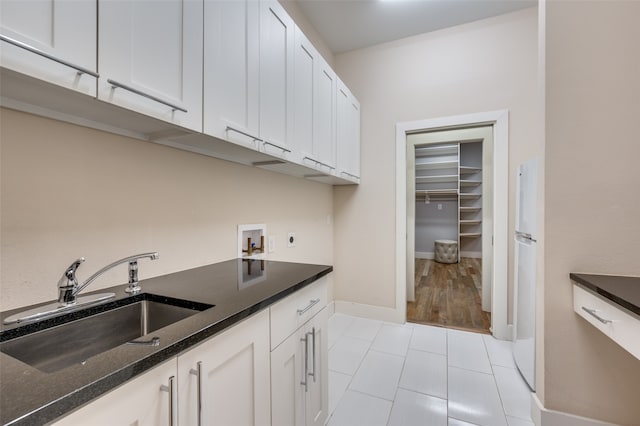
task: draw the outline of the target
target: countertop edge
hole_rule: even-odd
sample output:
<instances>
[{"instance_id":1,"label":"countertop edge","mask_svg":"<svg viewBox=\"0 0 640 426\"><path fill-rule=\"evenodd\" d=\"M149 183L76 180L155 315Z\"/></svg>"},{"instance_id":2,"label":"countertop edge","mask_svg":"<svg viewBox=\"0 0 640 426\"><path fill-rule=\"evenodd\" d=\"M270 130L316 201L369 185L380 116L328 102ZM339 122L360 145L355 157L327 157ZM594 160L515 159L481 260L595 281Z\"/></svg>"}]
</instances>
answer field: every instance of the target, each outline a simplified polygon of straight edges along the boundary
<instances>
[{"instance_id":1,"label":"countertop edge","mask_svg":"<svg viewBox=\"0 0 640 426\"><path fill-rule=\"evenodd\" d=\"M606 290L589 280L589 276L600 277L604 275L580 273L570 273L570 279L582 287L598 295L599 295L613 303L619 307L624 309L637 317L640 317L640 307Z\"/></svg>"},{"instance_id":2,"label":"countertop edge","mask_svg":"<svg viewBox=\"0 0 640 426\"><path fill-rule=\"evenodd\" d=\"M327 265L325 269L277 293L220 320L193 334L188 336L157 352L151 354L133 363L118 369L89 384L20 417L8 421L5 426L27 426L36 424L48 424L68 414L72 411L146 372L209 338L224 331L252 315L272 305L280 300L320 279L333 271L333 266Z\"/></svg>"}]
</instances>

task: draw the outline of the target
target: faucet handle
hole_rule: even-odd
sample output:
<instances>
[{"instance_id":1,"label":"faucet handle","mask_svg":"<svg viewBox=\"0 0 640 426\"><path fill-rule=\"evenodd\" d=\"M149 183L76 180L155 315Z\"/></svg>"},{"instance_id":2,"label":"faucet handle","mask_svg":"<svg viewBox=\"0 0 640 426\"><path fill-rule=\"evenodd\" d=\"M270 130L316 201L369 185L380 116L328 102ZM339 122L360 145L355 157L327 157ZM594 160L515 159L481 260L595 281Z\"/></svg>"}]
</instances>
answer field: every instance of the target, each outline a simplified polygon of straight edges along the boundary
<instances>
[{"instance_id":1,"label":"faucet handle","mask_svg":"<svg viewBox=\"0 0 640 426\"><path fill-rule=\"evenodd\" d=\"M76 287L77 283L76 272L79 266L85 261L85 257L80 257L72 263L64 272L58 283L58 287L62 288L65 287Z\"/></svg>"}]
</instances>

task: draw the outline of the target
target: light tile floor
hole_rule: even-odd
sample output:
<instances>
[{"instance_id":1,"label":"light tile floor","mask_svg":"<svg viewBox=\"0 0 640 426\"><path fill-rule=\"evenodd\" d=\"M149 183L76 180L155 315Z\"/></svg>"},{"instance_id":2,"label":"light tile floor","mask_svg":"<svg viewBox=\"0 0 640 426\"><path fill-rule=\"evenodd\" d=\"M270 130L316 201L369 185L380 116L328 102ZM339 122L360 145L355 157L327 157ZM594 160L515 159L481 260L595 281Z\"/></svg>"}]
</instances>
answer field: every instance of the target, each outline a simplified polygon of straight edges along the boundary
<instances>
[{"instance_id":1,"label":"light tile floor","mask_svg":"<svg viewBox=\"0 0 640 426\"><path fill-rule=\"evenodd\" d=\"M414 425L429 426L533 426L530 416L530 391L517 371L511 355L511 343L497 340L490 336L416 324L397 325L335 313L329 320L329 426L410 426Z\"/></svg>"}]
</instances>

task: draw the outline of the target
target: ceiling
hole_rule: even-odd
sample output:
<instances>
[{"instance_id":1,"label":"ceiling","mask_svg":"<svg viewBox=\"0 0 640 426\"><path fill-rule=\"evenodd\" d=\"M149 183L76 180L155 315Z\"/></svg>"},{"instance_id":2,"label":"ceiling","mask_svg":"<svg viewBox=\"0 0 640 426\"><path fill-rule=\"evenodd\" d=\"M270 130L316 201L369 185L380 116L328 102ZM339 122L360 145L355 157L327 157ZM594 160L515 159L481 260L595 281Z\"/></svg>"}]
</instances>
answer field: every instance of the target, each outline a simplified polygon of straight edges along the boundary
<instances>
[{"instance_id":1,"label":"ceiling","mask_svg":"<svg viewBox=\"0 0 640 426\"><path fill-rule=\"evenodd\" d=\"M332 51L336 54L423 33L474 21L537 5L537 0L297 0L301 9Z\"/></svg>"}]
</instances>

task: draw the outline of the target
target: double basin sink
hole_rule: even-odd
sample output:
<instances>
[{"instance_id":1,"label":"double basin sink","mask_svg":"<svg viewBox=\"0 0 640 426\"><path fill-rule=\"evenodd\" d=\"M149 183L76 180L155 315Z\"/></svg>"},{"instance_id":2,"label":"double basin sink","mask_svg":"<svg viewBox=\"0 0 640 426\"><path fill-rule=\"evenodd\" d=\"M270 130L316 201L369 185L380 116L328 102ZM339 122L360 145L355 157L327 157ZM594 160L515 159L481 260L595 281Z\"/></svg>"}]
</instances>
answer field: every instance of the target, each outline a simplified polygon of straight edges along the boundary
<instances>
[{"instance_id":1,"label":"double basin sink","mask_svg":"<svg viewBox=\"0 0 640 426\"><path fill-rule=\"evenodd\" d=\"M161 329L214 306L205 304L158 297L148 294L141 294L116 303L112 303L90 310L81 310L56 318L57 325L7 340L0 343L0 351L45 373L52 373L77 364L81 364L91 357L122 345L158 346L161 342L153 334ZM35 329L41 328L36 324Z\"/></svg>"}]
</instances>

